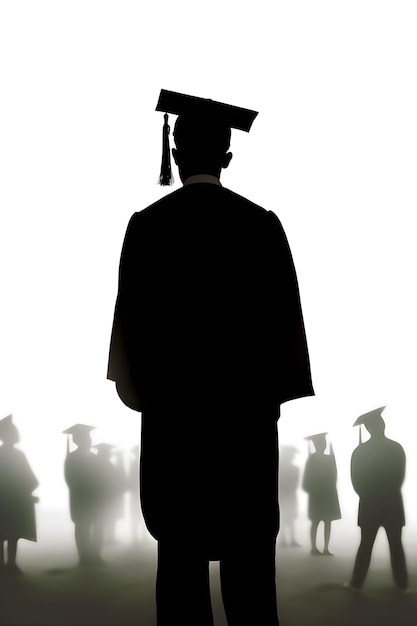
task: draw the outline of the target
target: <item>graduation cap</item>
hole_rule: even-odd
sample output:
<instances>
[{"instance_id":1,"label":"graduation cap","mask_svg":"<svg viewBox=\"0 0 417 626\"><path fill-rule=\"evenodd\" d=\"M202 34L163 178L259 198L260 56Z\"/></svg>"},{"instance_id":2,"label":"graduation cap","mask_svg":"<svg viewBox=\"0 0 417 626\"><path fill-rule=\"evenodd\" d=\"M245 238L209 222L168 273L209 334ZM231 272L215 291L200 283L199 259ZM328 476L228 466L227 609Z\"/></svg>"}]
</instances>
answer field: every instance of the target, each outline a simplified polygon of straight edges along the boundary
<instances>
[{"instance_id":1,"label":"graduation cap","mask_svg":"<svg viewBox=\"0 0 417 626\"><path fill-rule=\"evenodd\" d=\"M100 450L113 450L115 447L115 445L108 443L100 443L98 444L93 446L95 449Z\"/></svg>"},{"instance_id":2,"label":"graduation cap","mask_svg":"<svg viewBox=\"0 0 417 626\"><path fill-rule=\"evenodd\" d=\"M253 122L259 112L222 103L209 99L201 98L162 89L159 96L156 111L164 112L163 143L161 170L158 184L170 186L173 182L170 160L169 138L170 128L168 121L168 113L177 115L181 118L187 118L195 120L203 127L208 124L211 128L217 125L226 127L230 130L232 128L249 132Z\"/></svg>"},{"instance_id":3,"label":"graduation cap","mask_svg":"<svg viewBox=\"0 0 417 626\"><path fill-rule=\"evenodd\" d=\"M96 428L93 426L82 424L76 424L63 431L62 430L63 434L74 435L80 434L83 433L87 433Z\"/></svg>"},{"instance_id":4,"label":"graduation cap","mask_svg":"<svg viewBox=\"0 0 417 626\"><path fill-rule=\"evenodd\" d=\"M76 424L72 426L63 431L62 430L63 434L72 435L73 439L78 435L82 435L83 434L88 433L94 429L96 428L93 426L82 424ZM67 455L69 452L69 437L67 440Z\"/></svg>"},{"instance_id":5,"label":"graduation cap","mask_svg":"<svg viewBox=\"0 0 417 626\"><path fill-rule=\"evenodd\" d=\"M363 414L358 417L355 421L353 425L354 427L357 426L361 427L361 425L367 426L377 422L384 423L381 414L387 406L385 405ZM359 443L362 444L362 431L359 427Z\"/></svg>"},{"instance_id":6,"label":"graduation cap","mask_svg":"<svg viewBox=\"0 0 417 626\"><path fill-rule=\"evenodd\" d=\"M93 446L93 448L99 451L99 452L111 454L114 450L116 446L112 444L108 443L100 443L98 444Z\"/></svg>"},{"instance_id":7,"label":"graduation cap","mask_svg":"<svg viewBox=\"0 0 417 626\"><path fill-rule=\"evenodd\" d=\"M328 433L327 432L323 432L304 437L304 439L310 442L311 440L314 445L316 449L318 443L323 442L326 446L326 437Z\"/></svg>"}]
</instances>

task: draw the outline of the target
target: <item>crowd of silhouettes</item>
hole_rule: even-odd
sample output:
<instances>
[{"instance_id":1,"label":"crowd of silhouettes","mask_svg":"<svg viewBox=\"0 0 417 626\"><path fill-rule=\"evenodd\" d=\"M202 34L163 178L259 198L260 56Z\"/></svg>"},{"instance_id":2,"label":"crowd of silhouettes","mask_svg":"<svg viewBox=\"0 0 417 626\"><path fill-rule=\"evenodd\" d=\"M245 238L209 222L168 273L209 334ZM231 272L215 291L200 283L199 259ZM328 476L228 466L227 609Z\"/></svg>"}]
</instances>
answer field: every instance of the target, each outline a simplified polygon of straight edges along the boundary
<instances>
[{"instance_id":1,"label":"crowd of silhouettes","mask_svg":"<svg viewBox=\"0 0 417 626\"><path fill-rule=\"evenodd\" d=\"M359 444L352 453L350 470L352 486L359 497L358 524L361 530L361 540L354 563L351 579L345 586L348 590L357 592L362 589L368 572L374 543L379 529L384 528L388 541L394 582L401 592L408 592L408 574L405 554L402 542L402 529L405 524L405 517L402 490L406 469L406 455L401 445L385 436L385 423L381 414L386 406L382 406L358 417L353 425L360 427ZM292 445L281 445L280 452L279 498L281 517L281 523L278 547L300 546L296 540L295 521L298 515L298 504L297 493L300 486L308 496L307 514L310 521L310 553L315 556L334 556L329 548L332 521L342 519L337 489L337 471L335 455L331 443L327 454L326 432L304 437L309 443L309 452L301 481L301 469L294 464L294 457L300 450ZM319 550L317 546L317 533L320 522L324 524L324 550ZM363 443L361 426L365 427L371 437Z\"/></svg>"},{"instance_id":2,"label":"crowd of silhouettes","mask_svg":"<svg viewBox=\"0 0 417 626\"><path fill-rule=\"evenodd\" d=\"M92 566L102 564L101 552L103 547L117 542L117 521L128 518L132 543L139 541L144 523L141 513L139 491L139 445L127 450L118 448L112 444L104 442L93 445L91 437L92 425L77 424L64 431L68 436L63 472L69 491L69 511L74 527L75 544L80 566ZM0 509L0 575L16 576L24 574L16 562L18 541L22 539L37 542L35 505L40 499L33 493L40 485L24 453L16 446L20 439L12 414L0 420Z\"/></svg>"},{"instance_id":3,"label":"crowd of silhouettes","mask_svg":"<svg viewBox=\"0 0 417 626\"><path fill-rule=\"evenodd\" d=\"M69 489L69 508L74 527L76 547L80 566L100 564L102 547L115 542L117 522L127 515L130 520L131 540L137 542L144 524L139 495L139 445L129 448L125 466L124 451L109 443L92 444L91 433L94 427L83 424L77 424L63 431L71 437L76 449L72 451L69 438L63 472ZM351 478L353 487L359 497L358 525L361 529L361 538L350 582L345 585L350 591L358 591L363 587L370 563L373 545L379 528L385 528L389 544L394 582L403 593L408 589L407 565L401 537L405 519L401 489L405 478L406 460L402 445L385 437L385 423L381 415L384 406L359 416L354 426L364 426L370 434L369 440L363 443L361 430L359 445L351 455ZM300 450L292 445L281 445L280 450L279 477L280 528L278 547L300 547L296 531L296 520L299 515L298 492L300 486L308 496L307 514L310 521L310 554L332 556L329 546L332 521L342 519L337 489L337 472L335 455L331 443L327 454L326 432L307 436L309 451L303 473L294 460ZM0 572L15 575L23 574L16 562L18 539L36 540L35 504L39 499L33 494L39 484L23 452L16 447L19 441L19 434L11 414L0 420L0 560ZM324 528L324 550L317 548L317 531L321 521ZM127 506L124 494L129 494Z\"/></svg>"}]
</instances>

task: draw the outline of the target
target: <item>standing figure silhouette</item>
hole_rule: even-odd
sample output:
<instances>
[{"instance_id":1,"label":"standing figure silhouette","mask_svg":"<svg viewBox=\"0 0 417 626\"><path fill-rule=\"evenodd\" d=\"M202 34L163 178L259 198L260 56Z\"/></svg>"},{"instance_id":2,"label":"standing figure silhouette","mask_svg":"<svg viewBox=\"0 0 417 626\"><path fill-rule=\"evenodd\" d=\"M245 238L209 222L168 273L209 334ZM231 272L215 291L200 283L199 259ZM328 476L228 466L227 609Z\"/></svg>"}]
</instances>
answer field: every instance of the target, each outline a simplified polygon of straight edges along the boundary
<instances>
[{"instance_id":1,"label":"standing figure silhouette","mask_svg":"<svg viewBox=\"0 0 417 626\"><path fill-rule=\"evenodd\" d=\"M299 451L294 446L284 445L279 447L279 495L280 517L280 528L278 541L278 545L282 547L299 547L300 545L296 539L295 523L298 513L298 509L297 492L299 487L300 477L300 468L293 463L294 457Z\"/></svg>"},{"instance_id":2,"label":"standing figure silhouette","mask_svg":"<svg viewBox=\"0 0 417 626\"><path fill-rule=\"evenodd\" d=\"M90 432L94 427L83 424L77 424L63 431L66 435L72 435L73 442L77 447L75 451L71 452L67 441L67 453L64 465L64 476L69 489L70 511L71 518L74 523L76 548L78 552L80 566L93 565L101 563L100 553L102 545L102 536L101 513L103 506L103 496L104 488L101 467L97 455L91 451L92 442Z\"/></svg>"},{"instance_id":3,"label":"standing figure silhouette","mask_svg":"<svg viewBox=\"0 0 417 626\"><path fill-rule=\"evenodd\" d=\"M332 445L329 454L325 454L327 433L320 433L306 438L314 443L315 453L309 455L305 466L302 487L308 494L308 515L311 522L310 536L311 540L311 554L332 556L329 547L332 521L340 519L341 515L337 490L337 468ZM324 525L324 549L321 553L317 547L317 535L318 525L322 521Z\"/></svg>"},{"instance_id":4,"label":"standing figure silhouette","mask_svg":"<svg viewBox=\"0 0 417 626\"><path fill-rule=\"evenodd\" d=\"M276 215L221 186L220 171L231 163L231 128L249 131L257 112L163 90L156 109L164 112L162 184L171 183L168 112L178 115L174 130L175 150L171 150L184 186L130 218L122 251L108 373L125 405L142 412L140 475L141 505L148 530L159 543L156 594L158 626L170 624L213 626L209 584L209 560L219 560L223 602L229 626L246 623L274 626L278 624L275 579L275 547L278 528L278 457L277 420L282 402L313 394L308 355L296 276L286 236Z\"/></svg>"},{"instance_id":5,"label":"standing figure silhouette","mask_svg":"<svg viewBox=\"0 0 417 626\"><path fill-rule=\"evenodd\" d=\"M131 535L132 544L135 544L142 538L146 532L140 502L139 469L139 444L130 449L130 456L128 462L128 470L127 477L128 481L129 505L129 511Z\"/></svg>"},{"instance_id":6,"label":"standing figure silhouette","mask_svg":"<svg viewBox=\"0 0 417 626\"><path fill-rule=\"evenodd\" d=\"M0 439L3 443L0 449L0 575L4 573L21 575L22 573L16 562L18 540L22 538L32 541L37 541L35 510L34 504L39 500L32 494L39 484L23 452L15 447L19 440L19 434L15 425L12 421L12 414L0 420ZM6 551L7 561L5 558Z\"/></svg>"},{"instance_id":7,"label":"standing figure silhouette","mask_svg":"<svg viewBox=\"0 0 417 626\"><path fill-rule=\"evenodd\" d=\"M405 516L401 489L405 477L406 459L404 451L401 445L385 436L385 423L381 414L386 407L382 406L361 416L355 421L354 426L364 425L371 436L369 440L362 443L360 433L360 443L351 456L351 477L353 486L359 498L358 524L361 529L361 541L357 554L349 587L356 589L362 588L369 568L375 538L380 527L385 529L389 544L393 577L398 588L404 591L408 588L408 576L404 551L402 543L402 529L405 524Z\"/></svg>"},{"instance_id":8,"label":"standing figure silhouette","mask_svg":"<svg viewBox=\"0 0 417 626\"><path fill-rule=\"evenodd\" d=\"M101 542L103 545L117 543L117 522L124 517L125 509L125 494L128 489L128 480L123 465L123 459L121 451L116 451L114 444L104 443L100 443L94 446L97 451L97 457L99 465L100 479L102 486L101 503L99 517L99 526L101 526Z\"/></svg>"}]
</instances>

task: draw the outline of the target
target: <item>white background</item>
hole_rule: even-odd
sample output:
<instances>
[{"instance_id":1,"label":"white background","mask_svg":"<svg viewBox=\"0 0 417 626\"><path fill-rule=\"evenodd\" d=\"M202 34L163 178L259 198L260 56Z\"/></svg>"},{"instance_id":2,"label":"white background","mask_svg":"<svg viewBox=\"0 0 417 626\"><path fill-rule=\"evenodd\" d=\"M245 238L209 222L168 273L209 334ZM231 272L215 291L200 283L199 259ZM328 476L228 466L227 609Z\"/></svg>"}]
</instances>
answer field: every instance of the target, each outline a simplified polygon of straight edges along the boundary
<instances>
[{"instance_id":1,"label":"white background","mask_svg":"<svg viewBox=\"0 0 417 626\"><path fill-rule=\"evenodd\" d=\"M0 270L1 274L0 373L0 418L12 412L21 435L21 445L40 481L41 506L67 507L67 492L62 473L66 441L61 431L77 421L95 425L94 442L111 441L124 448L139 443L140 417L123 406L105 375L121 245L130 215L180 186L178 174L173 188L158 187L163 115L154 111L161 87L260 111L249 135L235 131L232 136L233 161L221 178L224 185L278 214L288 235L298 273L316 396L284 405L280 422L281 440L299 446L301 464L307 451L304 435L328 430L338 461L342 511L353 519L357 502L349 481L349 460L358 438L352 422L363 412L386 404L387 434L403 444L408 456L406 508L412 533L415 480L417 352L416 252L415 237L417 142L417 7L414 1L257 1L169 2L11 0L0 4Z\"/></svg>"}]
</instances>

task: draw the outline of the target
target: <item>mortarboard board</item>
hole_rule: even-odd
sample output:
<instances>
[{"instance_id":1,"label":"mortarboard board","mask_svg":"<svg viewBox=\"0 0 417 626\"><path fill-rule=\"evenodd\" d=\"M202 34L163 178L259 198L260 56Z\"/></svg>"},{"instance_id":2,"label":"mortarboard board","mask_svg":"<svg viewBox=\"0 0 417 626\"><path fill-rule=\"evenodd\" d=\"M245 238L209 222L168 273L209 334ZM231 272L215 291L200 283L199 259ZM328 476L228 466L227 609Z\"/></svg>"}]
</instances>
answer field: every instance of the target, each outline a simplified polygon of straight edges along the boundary
<instances>
[{"instance_id":1,"label":"mortarboard board","mask_svg":"<svg viewBox=\"0 0 417 626\"><path fill-rule=\"evenodd\" d=\"M321 432L323 433L319 433L311 435L304 437L305 440L308 440L317 441L325 439L328 433L326 432Z\"/></svg>"},{"instance_id":2,"label":"mortarboard board","mask_svg":"<svg viewBox=\"0 0 417 626\"><path fill-rule=\"evenodd\" d=\"M381 414L386 407L386 405L372 410L359 416L354 422L353 426L360 426L363 424L366 428L367 424L377 421L383 421ZM362 439L361 428L359 430L359 443L362 443Z\"/></svg>"},{"instance_id":3,"label":"mortarboard board","mask_svg":"<svg viewBox=\"0 0 417 626\"><path fill-rule=\"evenodd\" d=\"M310 441L316 446L316 443L321 442L326 443L326 437L328 433L327 432L323 432L304 437L305 440Z\"/></svg>"},{"instance_id":4,"label":"mortarboard board","mask_svg":"<svg viewBox=\"0 0 417 626\"><path fill-rule=\"evenodd\" d=\"M113 444L105 443L100 443L92 447L100 451L102 450L105 451L109 451L109 452L115 449L115 447Z\"/></svg>"},{"instance_id":5,"label":"mortarboard board","mask_svg":"<svg viewBox=\"0 0 417 626\"><path fill-rule=\"evenodd\" d=\"M230 105L209 99L192 96L162 89L159 96L156 111L164 112L163 141L163 149L161 169L159 180L160 185L170 185L173 181L170 162L169 137L170 128L168 122L168 113L200 120L201 124L214 123L243 131L249 132L253 122L258 112L240 107Z\"/></svg>"},{"instance_id":6,"label":"mortarboard board","mask_svg":"<svg viewBox=\"0 0 417 626\"><path fill-rule=\"evenodd\" d=\"M93 426L82 424L76 424L63 431L62 430L63 434L74 435L85 432L89 432L96 428Z\"/></svg>"},{"instance_id":7,"label":"mortarboard board","mask_svg":"<svg viewBox=\"0 0 417 626\"><path fill-rule=\"evenodd\" d=\"M96 427L88 425L82 424L76 424L72 426L63 431L62 430L63 434L72 435L73 438L78 435L84 433L88 433ZM68 436L67 443L67 455L69 454L70 448L69 438Z\"/></svg>"}]
</instances>

